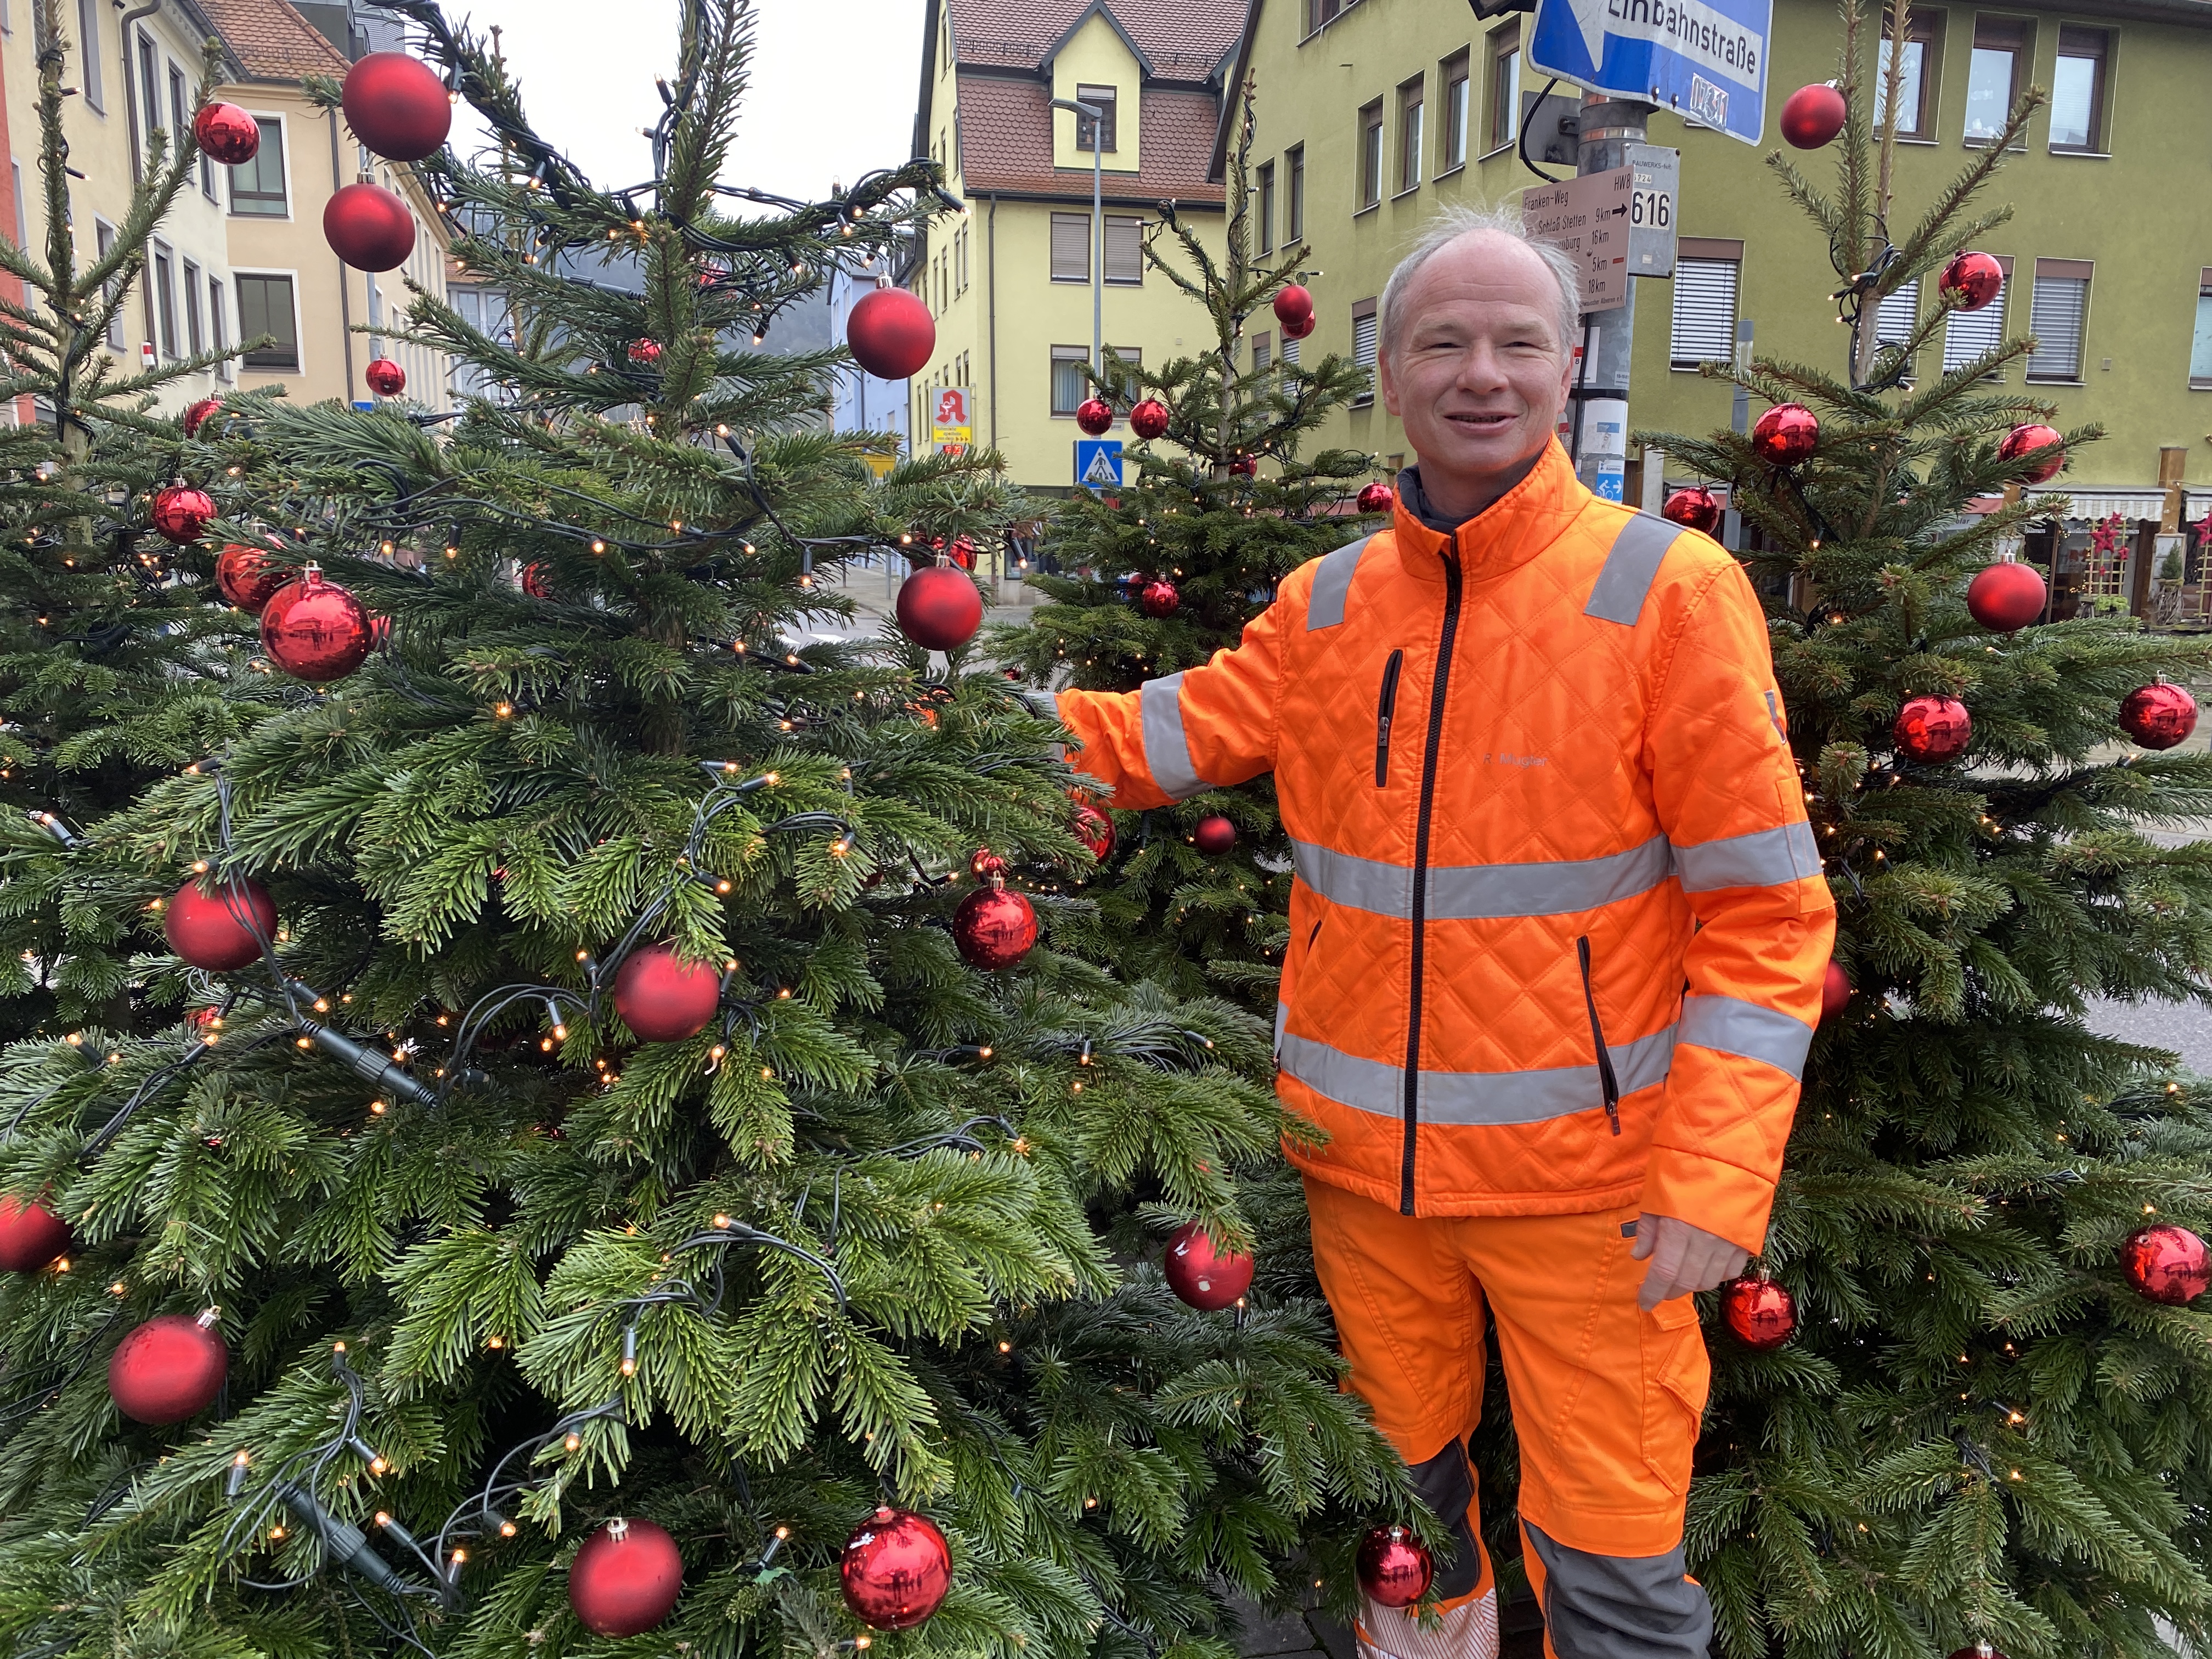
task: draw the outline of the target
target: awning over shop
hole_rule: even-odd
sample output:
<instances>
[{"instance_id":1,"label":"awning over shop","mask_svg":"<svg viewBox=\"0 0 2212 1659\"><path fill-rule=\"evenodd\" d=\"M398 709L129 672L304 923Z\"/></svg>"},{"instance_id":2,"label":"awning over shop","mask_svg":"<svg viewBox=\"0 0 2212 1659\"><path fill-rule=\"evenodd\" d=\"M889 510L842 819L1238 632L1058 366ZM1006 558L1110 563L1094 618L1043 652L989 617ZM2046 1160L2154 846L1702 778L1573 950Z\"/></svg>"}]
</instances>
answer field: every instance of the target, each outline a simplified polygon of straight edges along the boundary
<instances>
[{"instance_id":1,"label":"awning over shop","mask_svg":"<svg viewBox=\"0 0 2212 1659\"><path fill-rule=\"evenodd\" d=\"M2138 486L2052 485L2032 487L2022 492L2029 501L2063 498L2070 501L2069 519L2094 521L2117 515L2127 521L2161 520L2166 507L2166 492Z\"/></svg>"}]
</instances>

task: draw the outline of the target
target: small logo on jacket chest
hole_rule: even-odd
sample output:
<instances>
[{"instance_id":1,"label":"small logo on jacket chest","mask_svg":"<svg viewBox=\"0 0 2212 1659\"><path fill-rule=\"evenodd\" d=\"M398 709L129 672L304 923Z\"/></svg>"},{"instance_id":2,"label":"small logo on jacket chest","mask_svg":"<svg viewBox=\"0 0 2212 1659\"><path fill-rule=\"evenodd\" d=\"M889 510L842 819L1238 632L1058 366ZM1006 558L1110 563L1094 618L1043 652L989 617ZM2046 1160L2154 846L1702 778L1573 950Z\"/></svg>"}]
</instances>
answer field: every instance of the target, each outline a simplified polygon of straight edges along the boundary
<instances>
[{"instance_id":1,"label":"small logo on jacket chest","mask_svg":"<svg viewBox=\"0 0 2212 1659\"><path fill-rule=\"evenodd\" d=\"M1518 755L1508 752L1484 753L1481 760L1486 764L1524 768L1547 766L1549 757L1537 755Z\"/></svg>"}]
</instances>

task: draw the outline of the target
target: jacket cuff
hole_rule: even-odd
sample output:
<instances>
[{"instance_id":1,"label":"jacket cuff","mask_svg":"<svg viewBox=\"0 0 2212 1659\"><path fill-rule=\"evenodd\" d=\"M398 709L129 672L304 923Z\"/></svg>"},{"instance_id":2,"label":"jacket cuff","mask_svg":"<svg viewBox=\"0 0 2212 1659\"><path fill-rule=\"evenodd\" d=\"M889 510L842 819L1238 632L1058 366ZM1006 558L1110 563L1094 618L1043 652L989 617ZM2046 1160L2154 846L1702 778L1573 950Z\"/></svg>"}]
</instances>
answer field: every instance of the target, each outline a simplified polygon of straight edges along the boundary
<instances>
[{"instance_id":1,"label":"jacket cuff","mask_svg":"<svg viewBox=\"0 0 2212 1659\"><path fill-rule=\"evenodd\" d=\"M1775 1183L1738 1165L1667 1147L1654 1147L1648 1166L1641 1207L1650 1213L1677 1218L1723 1238L1756 1256L1763 1253Z\"/></svg>"}]
</instances>

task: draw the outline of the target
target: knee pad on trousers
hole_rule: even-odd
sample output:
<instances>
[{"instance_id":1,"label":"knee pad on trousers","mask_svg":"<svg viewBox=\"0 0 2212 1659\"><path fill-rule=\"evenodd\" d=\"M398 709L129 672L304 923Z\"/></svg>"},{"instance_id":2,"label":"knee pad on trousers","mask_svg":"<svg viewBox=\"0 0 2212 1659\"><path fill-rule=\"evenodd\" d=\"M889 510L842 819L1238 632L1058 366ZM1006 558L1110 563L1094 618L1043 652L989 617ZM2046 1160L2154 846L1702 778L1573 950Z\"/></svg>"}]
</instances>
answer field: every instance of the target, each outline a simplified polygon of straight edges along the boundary
<instances>
[{"instance_id":1,"label":"knee pad on trousers","mask_svg":"<svg viewBox=\"0 0 2212 1659\"><path fill-rule=\"evenodd\" d=\"M1481 1556L1468 1516L1476 1492L1462 1443L1455 1439L1433 1457L1411 1468L1413 1485L1431 1511L1451 1528L1455 1546L1452 1562L1438 1570L1434 1594L1446 1601L1472 1593L1480 1578Z\"/></svg>"},{"instance_id":2,"label":"knee pad on trousers","mask_svg":"<svg viewBox=\"0 0 2212 1659\"><path fill-rule=\"evenodd\" d=\"M1542 1613L1552 1651L1559 1659L1706 1659L1712 1630L1711 1607L1704 1589L1686 1577L1682 1547L1650 1558L1595 1555L1559 1544L1524 1520L1523 1528L1545 1573Z\"/></svg>"}]
</instances>

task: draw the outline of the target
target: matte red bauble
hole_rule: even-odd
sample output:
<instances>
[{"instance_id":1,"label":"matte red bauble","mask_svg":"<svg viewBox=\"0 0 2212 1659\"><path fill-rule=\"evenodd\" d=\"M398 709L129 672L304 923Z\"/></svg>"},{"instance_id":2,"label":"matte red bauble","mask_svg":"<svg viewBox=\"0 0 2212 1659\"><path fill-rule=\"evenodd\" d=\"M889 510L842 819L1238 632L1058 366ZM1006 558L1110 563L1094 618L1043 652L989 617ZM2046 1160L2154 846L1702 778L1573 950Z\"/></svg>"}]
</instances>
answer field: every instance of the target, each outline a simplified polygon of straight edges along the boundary
<instances>
[{"instance_id":1,"label":"matte red bauble","mask_svg":"<svg viewBox=\"0 0 2212 1659\"><path fill-rule=\"evenodd\" d=\"M2139 1230L2124 1240L2120 1253L2123 1272L2132 1288L2149 1300L2170 1305L2188 1304L2212 1285L2212 1262L2204 1241L2188 1229L2171 1224L2160 1224Z\"/></svg>"},{"instance_id":2,"label":"matte red bauble","mask_svg":"<svg viewBox=\"0 0 2212 1659\"><path fill-rule=\"evenodd\" d=\"M1312 334L1317 326L1317 318L1310 313L1301 324L1293 324L1286 322L1282 325L1282 334L1286 340L1300 340Z\"/></svg>"},{"instance_id":3,"label":"matte red bauble","mask_svg":"<svg viewBox=\"0 0 2212 1659\"><path fill-rule=\"evenodd\" d=\"M1393 511L1396 495L1391 486L1379 482L1371 482L1359 489L1356 502L1358 512L1364 514L1380 514Z\"/></svg>"},{"instance_id":4,"label":"matte red bauble","mask_svg":"<svg viewBox=\"0 0 2212 1659\"><path fill-rule=\"evenodd\" d=\"M1170 1237L1163 1261L1164 1273L1170 1288L1179 1299L1194 1309L1211 1312L1233 1306L1248 1291L1255 1273L1255 1257L1239 1252L1218 1250L1199 1222L1185 1224Z\"/></svg>"},{"instance_id":5,"label":"matte red bauble","mask_svg":"<svg viewBox=\"0 0 2212 1659\"><path fill-rule=\"evenodd\" d=\"M1954 308L1962 311L1979 310L1991 302L2000 293L2003 280L2003 270L1998 260L1987 253L1970 251L1959 253L1949 261L1939 278L1939 292L1943 298L1954 301Z\"/></svg>"},{"instance_id":6,"label":"matte red bauble","mask_svg":"<svg viewBox=\"0 0 2212 1659\"><path fill-rule=\"evenodd\" d=\"M1073 833L1101 865L1110 857L1117 842L1117 831L1111 817L1098 809L1086 804L1078 804L1075 810Z\"/></svg>"},{"instance_id":7,"label":"matte red bauble","mask_svg":"<svg viewBox=\"0 0 2212 1659\"><path fill-rule=\"evenodd\" d=\"M977 849L969 860L969 868L971 874L980 879L988 880L994 877L1001 877L1006 872L1007 866L1005 859L987 846Z\"/></svg>"},{"instance_id":8,"label":"matte red bauble","mask_svg":"<svg viewBox=\"0 0 2212 1659\"><path fill-rule=\"evenodd\" d=\"M664 944L637 950L625 959L616 976L614 988L615 1012L641 1042L670 1042L685 1041L706 1028L718 1011L723 975L713 964L679 962L671 946Z\"/></svg>"},{"instance_id":9,"label":"matte red bauble","mask_svg":"<svg viewBox=\"0 0 2212 1659\"><path fill-rule=\"evenodd\" d=\"M658 362L663 353L663 348L658 342L648 337L641 337L633 342L628 349L628 357L631 362L642 365L651 365Z\"/></svg>"},{"instance_id":10,"label":"matte red bauble","mask_svg":"<svg viewBox=\"0 0 2212 1659\"><path fill-rule=\"evenodd\" d=\"M153 1426L172 1426L196 1415L214 1401L227 1378L228 1361L225 1346L212 1328L216 1316L212 1310L196 1318L182 1315L161 1315L143 1323L124 1338L111 1357L107 1377L111 1396L125 1417Z\"/></svg>"},{"instance_id":11,"label":"matte red bauble","mask_svg":"<svg viewBox=\"0 0 2212 1659\"><path fill-rule=\"evenodd\" d=\"M197 541L216 513L212 499L204 491L188 485L173 484L156 492L152 499L150 517L153 528L166 539L180 546Z\"/></svg>"},{"instance_id":12,"label":"matte red bauble","mask_svg":"<svg viewBox=\"0 0 2212 1659\"><path fill-rule=\"evenodd\" d=\"M1094 436L1101 435L1109 430L1113 422L1113 410L1104 399L1092 396L1080 403L1076 411L1075 419L1079 428L1087 434Z\"/></svg>"},{"instance_id":13,"label":"matte red bauble","mask_svg":"<svg viewBox=\"0 0 2212 1659\"><path fill-rule=\"evenodd\" d=\"M224 166L240 166L253 160L260 146L260 133L255 118L238 106L226 102L212 102L203 107L194 120L194 136L200 150L211 160Z\"/></svg>"},{"instance_id":14,"label":"matte red bauble","mask_svg":"<svg viewBox=\"0 0 2212 1659\"><path fill-rule=\"evenodd\" d=\"M1717 497L1704 486L1692 486L1669 493L1663 504L1661 514L1665 520L1710 536L1717 534L1723 520L1723 508Z\"/></svg>"},{"instance_id":15,"label":"matte red bauble","mask_svg":"<svg viewBox=\"0 0 2212 1659\"><path fill-rule=\"evenodd\" d=\"M2137 689L2122 701L2118 722L2132 740L2143 748L2160 750L2174 748L2191 735L2197 723L2198 709L2193 696L2184 687L2162 681Z\"/></svg>"},{"instance_id":16,"label":"matte red bauble","mask_svg":"<svg viewBox=\"0 0 2212 1659\"><path fill-rule=\"evenodd\" d=\"M912 572L899 588L895 606L896 623L908 639L927 650L949 652L969 643L981 629L983 615L982 595L969 575L949 565L936 565Z\"/></svg>"},{"instance_id":17,"label":"matte red bauble","mask_svg":"<svg viewBox=\"0 0 2212 1659\"><path fill-rule=\"evenodd\" d=\"M967 896L951 919L954 939L960 954L971 966L991 972L1009 968L1020 962L1037 941L1038 924L1034 908L1027 896L1000 887L986 887Z\"/></svg>"},{"instance_id":18,"label":"matte red bauble","mask_svg":"<svg viewBox=\"0 0 2212 1659\"><path fill-rule=\"evenodd\" d=\"M22 1202L10 1195L0 1195L0 1270L24 1274L41 1272L75 1247L69 1225L41 1202Z\"/></svg>"},{"instance_id":19,"label":"matte red bauble","mask_svg":"<svg viewBox=\"0 0 2212 1659\"><path fill-rule=\"evenodd\" d=\"M1948 1659L2007 1659L2005 1656L1988 1642L1984 1641L1954 1651Z\"/></svg>"},{"instance_id":20,"label":"matte red bauble","mask_svg":"<svg viewBox=\"0 0 2212 1659\"><path fill-rule=\"evenodd\" d=\"M1193 840L1199 851L1209 856L1218 856L1231 851L1237 844L1237 834L1235 824L1225 817L1218 814L1203 817L1194 829Z\"/></svg>"},{"instance_id":21,"label":"matte red bauble","mask_svg":"<svg viewBox=\"0 0 2212 1659\"><path fill-rule=\"evenodd\" d=\"M1138 605L1144 615L1155 619L1164 619L1172 615L1180 608L1180 593L1174 583L1164 579L1154 579L1142 584L1138 590Z\"/></svg>"},{"instance_id":22,"label":"matte red bauble","mask_svg":"<svg viewBox=\"0 0 2212 1659\"><path fill-rule=\"evenodd\" d=\"M1135 404L1129 411L1128 421L1132 430L1139 439L1154 440L1164 434L1169 428L1170 417L1167 406L1155 398L1146 398Z\"/></svg>"},{"instance_id":23,"label":"matte red bauble","mask_svg":"<svg viewBox=\"0 0 2212 1659\"><path fill-rule=\"evenodd\" d=\"M926 1516L884 1505L854 1531L844 1547L840 1568L842 1592L848 1608L863 1623L877 1630L906 1630L927 1621L943 1603L951 1583L950 1549L941 1531Z\"/></svg>"},{"instance_id":24,"label":"matte red bauble","mask_svg":"<svg viewBox=\"0 0 2212 1659\"><path fill-rule=\"evenodd\" d=\"M237 544L227 544L216 560L216 578L219 590L229 603L258 616L271 597L293 579L293 572L274 564L269 555L258 549Z\"/></svg>"},{"instance_id":25,"label":"matte red bauble","mask_svg":"<svg viewBox=\"0 0 2212 1659\"><path fill-rule=\"evenodd\" d=\"M404 264L414 250L417 232L413 216L402 198L374 184L357 181L334 192L326 204L322 221L327 244L349 265L368 272L393 270Z\"/></svg>"},{"instance_id":26,"label":"matte red bauble","mask_svg":"<svg viewBox=\"0 0 2212 1659\"><path fill-rule=\"evenodd\" d=\"M1431 1553L1404 1526L1392 1525L1373 1528L1364 1537L1356 1556L1356 1575L1364 1595L1382 1607L1399 1608L1413 1606L1428 1592L1435 1575Z\"/></svg>"},{"instance_id":27,"label":"matte red bauble","mask_svg":"<svg viewBox=\"0 0 2212 1659\"><path fill-rule=\"evenodd\" d=\"M1819 421L1813 412L1801 404L1785 404L1769 408L1754 423L1751 436L1752 447L1760 458L1774 466L1793 465L1811 456L1817 445L1820 434Z\"/></svg>"},{"instance_id":28,"label":"matte red bauble","mask_svg":"<svg viewBox=\"0 0 2212 1659\"><path fill-rule=\"evenodd\" d=\"M1832 959L1824 974L1819 1019L1823 1023L1842 1013L1848 1005L1854 988L1846 972L1840 964Z\"/></svg>"},{"instance_id":29,"label":"matte red bauble","mask_svg":"<svg viewBox=\"0 0 2212 1659\"><path fill-rule=\"evenodd\" d=\"M366 660L374 642L368 612L349 591L327 580L312 565L269 599L260 615L263 649L276 665L295 678L318 684L332 682L352 673Z\"/></svg>"},{"instance_id":30,"label":"matte red bauble","mask_svg":"<svg viewBox=\"0 0 2212 1659\"><path fill-rule=\"evenodd\" d=\"M2049 426L2039 423L2026 423L2013 428L1999 445L1998 454L2002 460L2013 461L2029 453L2059 444L2063 435ZM2067 458L2062 450L2037 463L2026 476L2026 482L2036 484L2046 482L2063 468Z\"/></svg>"},{"instance_id":31,"label":"matte red bauble","mask_svg":"<svg viewBox=\"0 0 2212 1659\"><path fill-rule=\"evenodd\" d=\"M944 550L951 564L965 572L975 569L975 544L970 537L962 534L955 538Z\"/></svg>"},{"instance_id":32,"label":"matte red bauble","mask_svg":"<svg viewBox=\"0 0 2212 1659\"><path fill-rule=\"evenodd\" d=\"M1771 1352L1786 1343L1797 1327L1795 1298L1783 1285L1761 1277L1739 1277L1721 1286L1721 1309L1724 1321L1736 1339L1757 1352Z\"/></svg>"},{"instance_id":33,"label":"matte red bauble","mask_svg":"<svg viewBox=\"0 0 2212 1659\"><path fill-rule=\"evenodd\" d=\"M405 392L408 379L403 367L392 360L380 357L371 360L364 372L364 379L372 392L381 397L398 397Z\"/></svg>"},{"instance_id":34,"label":"matte red bauble","mask_svg":"<svg viewBox=\"0 0 2212 1659\"><path fill-rule=\"evenodd\" d=\"M676 1541L665 1529L649 1520L617 1518L596 1529L583 1543L568 1569L568 1597L580 1621L598 1635L614 1638L635 1637L659 1626L675 1606L683 1588L682 1560Z\"/></svg>"},{"instance_id":35,"label":"matte red bauble","mask_svg":"<svg viewBox=\"0 0 2212 1659\"><path fill-rule=\"evenodd\" d=\"M523 592L529 597L542 600L550 599L551 593L546 567L539 563L532 562L523 567L520 577L520 585Z\"/></svg>"},{"instance_id":36,"label":"matte red bauble","mask_svg":"<svg viewBox=\"0 0 2212 1659\"><path fill-rule=\"evenodd\" d=\"M365 56L354 64L343 82L343 107L346 121L360 141L375 154L391 161L410 162L428 157L444 143L451 129L453 105L447 89L434 71L421 60L404 52L383 52Z\"/></svg>"},{"instance_id":37,"label":"matte red bauble","mask_svg":"<svg viewBox=\"0 0 2212 1659\"><path fill-rule=\"evenodd\" d=\"M1898 750L1911 761L1924 764L1942 764L1965 753L1972 737L1972 720L1966 707L1956 699L1937 694L1924 694L1907 699L1893 725L1892 738Z\"/></svg>"},{"instance_id":38,"label":"matte red bauble","mask_svg":"<svg viewBox=\"0 0 2212 1659\"><path fill-rule=\"evenodd\" d=\"M2049 595L2045 578L2035 568L2014 559L1990 564L1977 574L1969 584L1966 599L1971 614L1978 623L1994 631L2011 633L2034 622L2043 614Z\"/></svg>"},{"instance_id":39,"label":"matte red bauble","mask_svg":"<svg viewBox=\"0 0 2212 1659\"><path fill-rule=\"evenodd\" d=\"M910 290L885 286L866 295L855 305L847 322L847 343L856 362L870 375L887 380L904 380L921 370L929 362L936 343L936 326L926 304Z\"/></svg>"},{"instance_id":40,"label":"matte red bauble","mask_svg":"<svg viewBox=\"0 0 2212 1659\"><path fill-rule=\"evenodd\" d=\"M1786 142L1795 148L1809 150L1827 145L1842 130L1846 121L1846 105L1841 92L1832 84L1818 83L1801 88L1786 100L1780 118L1780 131Z\"/></svg>"},{"instance_id":41,"label":"matte red bauble","mask_svg":"<svg viewBox=\"0 0 2212 1659\"><path fill-rule=\"evenodd\" d=\"M214 972L234 971L260 959L262 939L274 940L277 917L275 904L264 887L251 878L236 878L219 884L213 893L203 892L196 881L187 882L167 904L163 933L172 950L189 965Z\"/></svg>"},{"instance_id":42,"label":"matte red bauble","mask_svg":"<svg viewBox=\"0 0 2212 1659\"><path fill-rule=\"evenodd\" d=\"M1271 303L1278 323L1294 328L1303 328L1314 316L1316 307L1312 294L1301 284L1292 283L1278 291Z\"/></svg>"},{"instance_id":43,"label":"matte red bauble","mask_svg":"<svg viewBox=\"0 0 2212 1659\"><path fill-rule=\"evenodd\" d=\"M221 409L221 400L214 398L199 399L186 407L180 419L185 436L189 439L197 437L207 421Z\"/></svg>"},{"instance_id":44,"label":"matte red bauble","mask_svg":"<svg viewBox=\"0 0 2212 1659\"><path fill-rule=\"evenodd\" d=\"M1233 475L1249 477L1256 475L1257 460L1255 457L1240 454L1231 459L1227 464L1227 470Z\"/></svg>"}]
</instances>

